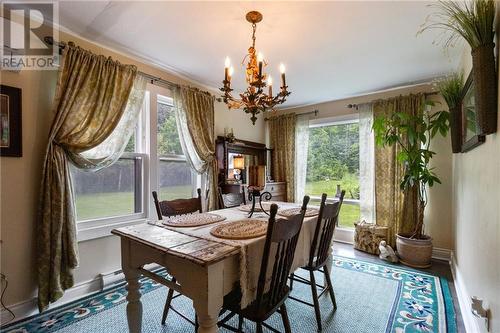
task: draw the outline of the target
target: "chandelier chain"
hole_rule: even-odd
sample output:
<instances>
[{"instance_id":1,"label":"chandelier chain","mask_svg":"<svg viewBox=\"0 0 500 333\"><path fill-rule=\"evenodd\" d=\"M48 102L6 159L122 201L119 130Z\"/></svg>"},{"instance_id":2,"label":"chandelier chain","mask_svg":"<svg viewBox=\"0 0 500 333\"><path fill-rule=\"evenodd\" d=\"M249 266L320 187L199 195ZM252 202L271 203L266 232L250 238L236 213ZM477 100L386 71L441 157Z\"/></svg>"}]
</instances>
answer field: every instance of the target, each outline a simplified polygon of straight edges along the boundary
<instances>
[{"instance_id":1,"label":"chandelier chain","mask_svg":"<svg viewBox=\"0 0 500 333\"><path fill-rule=\"evenodd\" d=\"M256 31L257 26L256 23L253 23L252 26L253 30L252 37L252 47L255 48L256 36L255 37Z\"/></svg>"}]
</instances>

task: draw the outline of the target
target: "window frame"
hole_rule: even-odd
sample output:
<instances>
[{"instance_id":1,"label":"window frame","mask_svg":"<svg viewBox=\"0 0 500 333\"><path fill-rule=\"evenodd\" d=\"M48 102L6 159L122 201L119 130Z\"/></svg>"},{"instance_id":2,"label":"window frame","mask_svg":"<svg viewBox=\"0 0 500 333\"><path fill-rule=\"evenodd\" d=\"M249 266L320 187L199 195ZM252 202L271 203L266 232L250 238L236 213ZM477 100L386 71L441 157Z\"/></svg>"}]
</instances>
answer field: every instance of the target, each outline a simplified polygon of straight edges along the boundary
<instances>
[{"instance_id":1,"label":"window frame","mask_svg":"<svg viewBox=\"0 0 500 333\"><path fill-rule=\"evenodd\" d=\"M343 115L325 118L319 118L310 120L309 125L309 129L314 128L332 126L350 124L359 123L359 116L358 112L353 114ZM337 224L335 231L335 240L352 244L354 235L354 228L350 228ZM360 206L360 199L347 199L347 198L343 200L343 204ZM310 195L311 200L321 201L321 196ZM331 198L327 198L327 203L333 203L335 199Z\"/></svg>"}]
</instances>

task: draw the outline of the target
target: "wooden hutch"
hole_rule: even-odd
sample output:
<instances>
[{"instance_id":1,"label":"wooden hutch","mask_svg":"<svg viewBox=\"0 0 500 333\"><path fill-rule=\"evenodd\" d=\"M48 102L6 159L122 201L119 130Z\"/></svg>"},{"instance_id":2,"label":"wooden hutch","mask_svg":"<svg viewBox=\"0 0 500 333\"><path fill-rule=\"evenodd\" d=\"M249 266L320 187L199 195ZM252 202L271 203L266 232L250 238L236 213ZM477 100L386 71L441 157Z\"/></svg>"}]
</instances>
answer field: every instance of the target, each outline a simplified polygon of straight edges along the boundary
<instances>
[{"instance_id":1,"label":"wooden hutch","mask_svg":"<svg viewBox=\"0 0 500 333\"><path fill-rule=\"evenodd\" d=\"M245 190L246 186L246 170L242 170L242 180L238 182L231 178L232 173L231 162L232 156L237 155L242 155L245 159L246 166L251 165L268 165L267 160L268 150L272 155L272 150L267 148L264 144L243 140L235 139L231 142L224 137L218 136L216 142L216 153L218 169L218 184L221 188L223 193L239 193ZM286 194L286 182L266 182L265 190L271 193L273 201L287 201Z\"/></svg>"}]
</instances>

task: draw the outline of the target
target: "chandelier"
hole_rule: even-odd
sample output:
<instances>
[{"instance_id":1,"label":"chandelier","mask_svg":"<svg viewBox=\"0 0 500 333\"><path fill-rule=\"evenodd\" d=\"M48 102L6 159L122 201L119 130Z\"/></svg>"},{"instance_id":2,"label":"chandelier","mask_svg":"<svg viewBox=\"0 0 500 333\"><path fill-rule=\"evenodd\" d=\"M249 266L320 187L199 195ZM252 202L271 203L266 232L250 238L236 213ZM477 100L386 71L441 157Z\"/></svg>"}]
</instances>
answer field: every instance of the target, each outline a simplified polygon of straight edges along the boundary
<instances>
[{"instance_id":1,"label":"chandelier","mask_svg":"<svg viewBox=\"0 0 500 333\"><path fill-rule=\"evenodd\" d=\"M252 24L253 33L252 34L252 44L248 50L248 54L243 60L242 65L248 56L245 73L248 86L244 92L239 94L240 98L235 98L232 94L231 81L234 71L229 58L226 58L223 85L220 89L223 93L222 97L229 109L242 109L247 113L252 115L251 120L254 125L257 119L256 115L271 110L277 105L284 103L287 97L290 93L287 88L285 77L285 66L280 63L281 81L281 85L279 93L274 96L272 89L273 81L271 76L264 73L262 68L268 65L263 56L259 51L256 55L255 43L256 39L255 35L256 31L257 23L261 21L263 17L261 13L256 11L251 11L246 14L246 20ZM267 86L267 93L264 91Z\"/></svg>"}]
</instances>

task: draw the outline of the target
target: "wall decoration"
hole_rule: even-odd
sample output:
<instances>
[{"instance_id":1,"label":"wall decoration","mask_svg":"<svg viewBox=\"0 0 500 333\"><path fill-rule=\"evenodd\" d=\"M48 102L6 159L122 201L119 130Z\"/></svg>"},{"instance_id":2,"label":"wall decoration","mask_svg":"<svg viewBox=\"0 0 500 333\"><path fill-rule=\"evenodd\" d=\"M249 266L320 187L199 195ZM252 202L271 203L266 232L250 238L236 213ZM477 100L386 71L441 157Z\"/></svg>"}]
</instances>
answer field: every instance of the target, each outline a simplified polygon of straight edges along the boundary
<instances>
[{"instance_id":1,"label":"wall decoration","mask_svg":"<svg viewBox=\"0 0 500 333\"><path fill-rule=\"evenodd\" d=\"M21 102L21 89L4 85L0 85L0 156L5 157L22 157L22 126L21 109L22 111Z\"/></svg>"},{"instance_id":2,"label":"wall decoration","mask_svg":"<svg viewBox=\"0 0 500 333\"><path fill-rule=\"evenodd\" d=\"M471 72L464 86L462 94L462 101L461 106L462 112L462 152L466 152L471 150L481 144L485 142L485 137L479 125L476 104L476 97L473 77L473 73Z\"/></svg>"}]
</instances>

